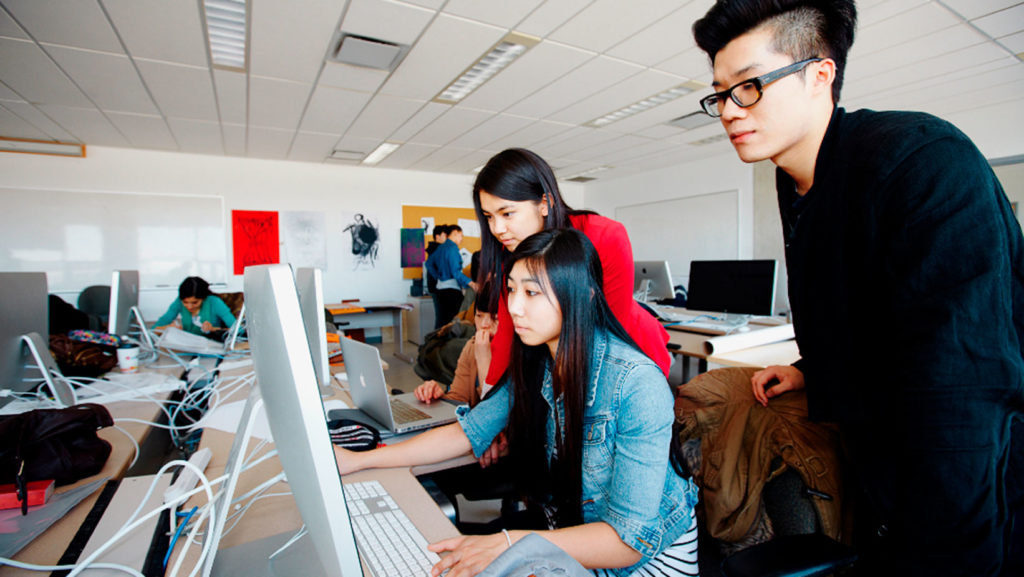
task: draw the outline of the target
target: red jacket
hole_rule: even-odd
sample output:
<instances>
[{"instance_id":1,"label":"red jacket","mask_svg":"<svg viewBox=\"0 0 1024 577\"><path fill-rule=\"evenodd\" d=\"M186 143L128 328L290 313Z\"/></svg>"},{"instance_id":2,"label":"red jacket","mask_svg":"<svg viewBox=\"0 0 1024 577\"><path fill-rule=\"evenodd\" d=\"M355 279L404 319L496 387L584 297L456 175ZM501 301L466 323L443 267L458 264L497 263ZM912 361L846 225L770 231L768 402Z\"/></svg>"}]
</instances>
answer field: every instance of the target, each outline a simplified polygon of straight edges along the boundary
<instances>
[{"instance_id":1,"label":"red jacket","mask_svg":"<svg viewBox=\"0 0 1024 577\"><path fill-rule=\"evenodd\" d=\"M666 347L669 337L666 331L652 315L640 307L633 299L634 279L634 265L631 246L626 230L620 222L595 214L582 214L570 216L572 226L586 235L597 251L603 268L604 284L604 296L616 318L643 352L657 364L667 376L671 363L670 355ZM491 345L492 357L487 377L487 384L497 384L509 365L514 334L514 328L507 306L507 298L501 298L499 304L497 333L493 336Z\"/></svg>"}]
</instances>

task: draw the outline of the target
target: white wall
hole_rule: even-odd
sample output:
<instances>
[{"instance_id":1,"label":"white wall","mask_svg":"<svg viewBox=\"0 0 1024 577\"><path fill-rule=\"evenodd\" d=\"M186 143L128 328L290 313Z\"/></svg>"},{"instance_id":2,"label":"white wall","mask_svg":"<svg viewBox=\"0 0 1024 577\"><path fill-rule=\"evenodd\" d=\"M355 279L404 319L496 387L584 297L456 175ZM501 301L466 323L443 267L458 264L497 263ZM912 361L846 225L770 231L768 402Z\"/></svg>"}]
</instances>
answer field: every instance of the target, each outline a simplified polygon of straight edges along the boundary
<instances>
[{"instance_id":1,"label":"white wall","mask_svg":"<svg viewBox=\"0 0 1024 577\"><path fill-rule=\"evenodd\" d=\"M315 164L97 147L89 147L86 159L24 154L0 154L0 187L150 193L169 193L220 196L224 198L225 238L228 270L232 271L230 210L320 211L326 214L328 266L324 272L325 298L330 303L353 297L365 300L404 300L411 283L401 277L399 238L403 204L472 208L471 187L475 175L432 173L329 164ZM343 261L342 211L360 211L379 216L382 242L376 268L370 271L347 271ZM176 289L146 291L139 299L144 316L155 319L176 295ZM571 182L562 189L569 204L582 205L582 187ZM242 277L229 275L227 291L242 290ZM77 295L60 295L74 304ZM0 205L11 199L0 198Z\"/></svg>"},{"instance_id":2,"label":"white wall","mask_svg":"<svg viewBox=\"0 0 1024 577\"><path fill-rule=\"evenodd\" d=\"M711 158L628 177L605 181L598 180L586 184L585 207L612 218L619 207L677 199L733 190L738 191L738 255L732 258L753 259L754 199L753 168L741 162L730 148L728 152ZM655 250L671 250L671 247L639 247L634 243L634 253L641 251L649 254ZM721 220L721 227L737 228L736 222ZM689 272L672 270L674 278L685 277ZM714 221L719 215L708 214L706 218Z\"/></svg>"}]
</instances>

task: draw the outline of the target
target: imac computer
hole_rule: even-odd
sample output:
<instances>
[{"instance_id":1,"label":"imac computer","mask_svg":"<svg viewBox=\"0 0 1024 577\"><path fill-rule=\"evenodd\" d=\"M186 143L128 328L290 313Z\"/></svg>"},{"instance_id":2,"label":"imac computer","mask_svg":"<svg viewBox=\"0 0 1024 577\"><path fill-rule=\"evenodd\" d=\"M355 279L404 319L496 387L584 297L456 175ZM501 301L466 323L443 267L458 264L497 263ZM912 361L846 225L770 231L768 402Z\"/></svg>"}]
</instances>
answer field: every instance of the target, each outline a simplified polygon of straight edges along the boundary
<instances>
[{"instance_id":1,"label":"imac computer","mask_svg":"<svg viewBox=\"0 0 1024 577\"><path fill-rule=\"evenodd\" d=\"M289 265L247 266L244 273L244 289L247 306L249 339L259 392L278 454L308 534L303 539L312 539L316 554L326 575L349 577L361 577L362 570L333 448L325 417L293 275Z\"/></svg>"},{"instance_id":2,"label":"imac computer","mask_svg":"<svg viewBox=\"0 0 1024 577\"><path fill-rule=\"evenodd\" d=\"M771 316L774 308L777 264L776 260L717 260L713 261L691 261L689 283L686 308L690 310L726 313L730 315L744 315Z\"/></svg>"},{"instance_id":3,"label":"imac computer","mask_svg":"<svg viewBox=\"0 0 1024 577\"><path fill-rule=\"evenodd\" d=\"M634 299L645 303L650 299L671 299L675 297L668 261L634 261Z\"/></svg>"},{"instance_id":4,"label":"imac computer","mask_svg":"<svg viewBox=\"0 0 1024 577\"><path fill-rule=\"evenodd\" d=\"M59 376L59 370L49 351L48 287L46 274L41 272L0 272L0 365L0 388L15 393L25 393L33 390L44 382L58 403L63 406L74 404L74 395L68 384L54 378ZM5 396L0 398L0 407L9 404L15 397ZM39 379L25 370L28 365L38 368Z\"/></svg>"},{"instance_id":5,"label":"imac computer","mask_svg":"<svg viewBox=\"0 0 1024 577\"><path fill-rule=\"evenodd\" d=\"M310 347L317 380L322 393L328 393L330 389L330 371L326 333L325 307L323 289L322 271L317 268L296 268L295 273L295 281L306 334Z\"/></svg>"},{"instance_id":6,"label":"imac computer","mask_svg":"<svg viewBox=\"0 0 1024 577\"><path fill-rule=\"evenodd\" d=\"M141 340L151 349L155 348L154 341L151 336L138 307L139 291L139 271L118 270L113 272L112 277L108 323L108 333L119 336L126 336L130 334L130 328L133 318L138 323Z\"/></svg>"}]
</instances>

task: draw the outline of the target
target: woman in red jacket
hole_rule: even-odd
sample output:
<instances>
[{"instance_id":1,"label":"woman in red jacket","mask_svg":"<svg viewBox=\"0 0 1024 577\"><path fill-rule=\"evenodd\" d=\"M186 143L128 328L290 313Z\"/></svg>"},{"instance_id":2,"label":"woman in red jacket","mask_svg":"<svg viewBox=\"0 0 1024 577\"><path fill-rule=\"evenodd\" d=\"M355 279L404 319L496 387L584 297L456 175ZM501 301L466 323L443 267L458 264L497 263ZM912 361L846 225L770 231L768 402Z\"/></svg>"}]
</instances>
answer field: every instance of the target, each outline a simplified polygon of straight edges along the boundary
<instances>
[{"instance_id":1,"label":"woman in red jacket","mask_svg":"<svg viewBox=\"0 0 1024 577\"><path fill-rule=\"evenodd\" d=\"M666 347L668 334L658 321L633 300L634 274L631 244L623 224L592 212L572 210L562 199L552 169L544 160L534 153L524 149L508 149L492 157L479 173L473 186L473 201L481 229L490 231L490 235L482 235L481 261L479 282L488 278L500 278L505 257L516 249L521 241L543 229L572 227L585 234L597 250L604 272L604 294L613 313L642 351L654 361L667 376L672 361ZM491 342L492 357L486 379L487 384L496 385L508 367L514 330L501 283L492 283L492 298L498 300L498 330Z\"/></svg>"}]
</instances>

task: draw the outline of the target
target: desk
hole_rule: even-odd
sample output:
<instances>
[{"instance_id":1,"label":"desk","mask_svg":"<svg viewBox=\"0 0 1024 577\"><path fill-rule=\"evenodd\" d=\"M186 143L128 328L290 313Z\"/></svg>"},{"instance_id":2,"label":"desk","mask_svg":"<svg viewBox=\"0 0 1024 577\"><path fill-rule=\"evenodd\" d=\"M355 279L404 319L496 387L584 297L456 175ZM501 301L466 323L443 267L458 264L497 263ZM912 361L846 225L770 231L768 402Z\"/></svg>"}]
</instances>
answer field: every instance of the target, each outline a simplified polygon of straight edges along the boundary
<instances>
[{"instance_id":1,"label":"desk","mask_svg":"<svg viewBox=\"0 0 1024 577\"><path fill-rule=\"evenodd\" d=\"M759 346L726 353L708 356L706 361L714 364L731 367L746 367L763 368L769 365L789 365L800 358L799 350L795 340L788 340Z\"/></svg>"},{"instance_id":2,"label":"desk","mask_svg":"<svg viewBox=\"0 0 1024 577\"><path fill-rule=\"evenodd\" d=\"M404 341L402 323L402 311L412 309L410 304L396 301L390 302L358 302L331 304L324 305L328 310L337 309L353 306L363 307L364 311L332 314L333 321L340 331L362 328L374 328L392 326L394 330L395 350L394 355L398 358L411 364L415 360L404 352Z\"/></svg>"},{"instance_id":3,"label":"desk","mask_svg":"<svg viewBox=\"0 0 1024 577\"><path fill-rule=\"evenodd\" d=\"M96 503L102 491L98 489L15 555L14 559L22 562L47 565L54 564L59 560ZM112 445L112 451L104 467L99 474L58 489L58 492L65 492L105 477L115 480L123 477L134 455L135 448L120 431L109 427L99 431L98 435ZM158 404L121 401L105 405L114 419L132 418L157 422L162 411ZM118 423L141 446L153 429L147 424L130 422ZM0 566L0 576L38 576L39 572L23 570L7 566Z\"/></svg>"}]
</instances>

